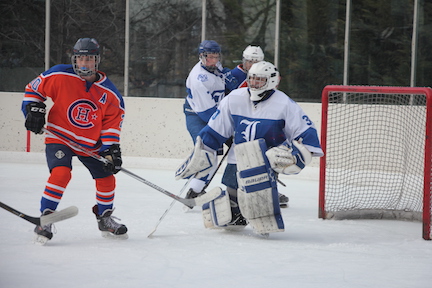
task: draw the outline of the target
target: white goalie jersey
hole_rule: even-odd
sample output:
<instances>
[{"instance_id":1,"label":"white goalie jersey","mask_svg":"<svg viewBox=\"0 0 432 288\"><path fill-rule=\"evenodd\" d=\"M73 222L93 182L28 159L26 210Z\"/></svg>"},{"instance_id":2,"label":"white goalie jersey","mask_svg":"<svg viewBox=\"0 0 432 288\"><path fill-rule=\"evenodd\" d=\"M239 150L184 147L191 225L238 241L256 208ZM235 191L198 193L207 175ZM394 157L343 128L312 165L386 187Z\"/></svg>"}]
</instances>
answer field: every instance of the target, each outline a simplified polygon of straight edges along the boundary
<instances>
[{"instance_id":1,"label":"white goalie jersey","mask_svg":"<svg viewBox=\"0 0 432 288\"><path fill-rule=\"evenodd\" d=\"M274 90L273 94L266 100L255 103L250 100L250 95L247 88L240 88L233 91L221 101L217 111L212 116L207 126L200 133L204 144L215 150L219 147L232 135L234 135L234 143L237 144L263 138L266 142L268 148L275 147L286 141L291 144L293 140L300 140L303 145L316 157L324 156L320 145L316 129L314 124L304 112L301 107L284 93L278 90ZM228 159L228 163L235 163L235 159Z\"/></svg>"}]
</instances>

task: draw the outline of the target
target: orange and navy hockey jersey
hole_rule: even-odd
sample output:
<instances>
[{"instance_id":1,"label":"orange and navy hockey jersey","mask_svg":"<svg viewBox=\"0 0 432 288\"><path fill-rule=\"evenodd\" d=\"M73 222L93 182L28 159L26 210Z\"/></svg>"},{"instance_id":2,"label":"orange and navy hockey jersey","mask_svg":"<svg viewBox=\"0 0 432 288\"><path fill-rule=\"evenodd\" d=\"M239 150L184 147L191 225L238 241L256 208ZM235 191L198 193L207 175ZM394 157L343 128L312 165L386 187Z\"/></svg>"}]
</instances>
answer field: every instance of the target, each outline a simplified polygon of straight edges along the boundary
<instances>
[{"instance_id":1,"label":"orange and navy hockey jersey","mask_svg":"<svg viewBox=\"0 0 432 288\"><path fill-rule=\"evenodd\" d=\"M47 121L47 128L60 136L76 143L96 153L114 144L118 144L120 140L120 133L125 111L124 101L118 90L103 72L97 71L99 78L94 84L86 81L74 73L72 65L61 64L54 66L41 74L27 85L25 89L25 94L22 105L22 111L26 117L26 105L31 102L45 102L48 97L52 99L54 105L49 109ZM54 143L64 144L62 141L51 136L46 135L45 144ZM79 155L88 156L81 152L75 151Z\"/></svg>"}]
</instances>

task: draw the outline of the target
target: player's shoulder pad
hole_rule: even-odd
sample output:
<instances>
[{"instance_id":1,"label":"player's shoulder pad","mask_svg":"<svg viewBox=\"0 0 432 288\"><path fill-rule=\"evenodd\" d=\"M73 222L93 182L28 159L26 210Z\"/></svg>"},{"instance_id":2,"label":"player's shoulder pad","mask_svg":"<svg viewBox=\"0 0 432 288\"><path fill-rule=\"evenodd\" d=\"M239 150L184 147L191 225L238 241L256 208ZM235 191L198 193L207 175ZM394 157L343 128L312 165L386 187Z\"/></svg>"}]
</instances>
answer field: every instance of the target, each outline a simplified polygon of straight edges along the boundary
<instances>
[{"instance_id":1,"label":"player's shoulder pad","mask_svg":"<svg viewBox=\"0 0 432 288\"><path fill-rule=\"evenodd\" d=\"M64 72L65 73L74 73L74 72L73 68L71 64L59 64L54 66L42 73L45 76L47 76L54 73Z\"/></svg>"}]
</instances>

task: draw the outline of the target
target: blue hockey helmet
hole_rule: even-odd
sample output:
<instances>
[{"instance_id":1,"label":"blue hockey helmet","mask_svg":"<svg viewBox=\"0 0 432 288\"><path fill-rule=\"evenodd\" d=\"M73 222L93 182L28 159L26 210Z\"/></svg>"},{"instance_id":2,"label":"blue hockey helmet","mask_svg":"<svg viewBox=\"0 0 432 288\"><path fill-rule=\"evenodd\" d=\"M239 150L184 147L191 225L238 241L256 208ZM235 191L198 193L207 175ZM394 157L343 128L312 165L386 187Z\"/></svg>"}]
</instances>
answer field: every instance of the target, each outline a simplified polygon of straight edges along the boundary
<instances>
[{"instance_id":1,"label":"blue hockey helmet","mask_svg":"<svg viewBox=\"0 0 432 288\"><path fill-rule=\"evenodd\" d=\"M221 57L221 48L217 42L213 40L204 40L204 41L200 43L198 50L199 50L199 58L203 66L204 67L209 71L216 71L217 69L217 65L220 65ZM217 61L216 62L212 61L208 61L207 57L209 57L213 59L217 59ZM216 54L216 57L215 55L211 55L211 56L208 54Z\"/></svg>"},{"instance_id":2,"label":"blue hockey helmet","mask_svg":"<svg viewBox=\"0 0 432 288\"><path fill-rule=\"evenodd\" d=\"M219 44L216 41L212 40L204 40L199 46L199 54L204 53L221 53L221 48Z\"/></svg>"},{"instance_id":3,"label":"blue hockey helmet","mask_svg":"<svg viewBox=\"0 0 432 288\"><path fill-rule=\"evenodd\" d=\"M96 39L92 38L80 38L76 43L73 48L73 55L71 56L71 60L75 73L80 76L90 76L94 74L98 71L98 65L100 62L100 47ZM77 61L78 57L82 57L83 56L89 56L87 60L90 60L89 64L82 65L78 65Z\"/></svg>"}]
</instances>

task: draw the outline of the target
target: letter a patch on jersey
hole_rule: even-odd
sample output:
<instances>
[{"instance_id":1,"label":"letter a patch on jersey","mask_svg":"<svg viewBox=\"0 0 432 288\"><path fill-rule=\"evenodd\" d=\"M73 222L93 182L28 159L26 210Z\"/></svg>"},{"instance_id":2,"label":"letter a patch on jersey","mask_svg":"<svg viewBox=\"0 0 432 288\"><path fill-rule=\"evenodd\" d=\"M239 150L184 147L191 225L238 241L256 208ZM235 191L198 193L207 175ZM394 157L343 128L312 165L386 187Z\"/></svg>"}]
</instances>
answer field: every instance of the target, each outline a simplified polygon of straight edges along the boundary
<instances>
[{"instance_id":1,"label":"letter a patch on jersey","mask_svg":"<svg viewBox=\"0 0 432 288\"><path fill-rule=\"evenodd\" d=\"M104 93L103 94L99 100L100 103L105 104L107 99L107 95L108 94Z\"/></svg>"}]
</instances>

